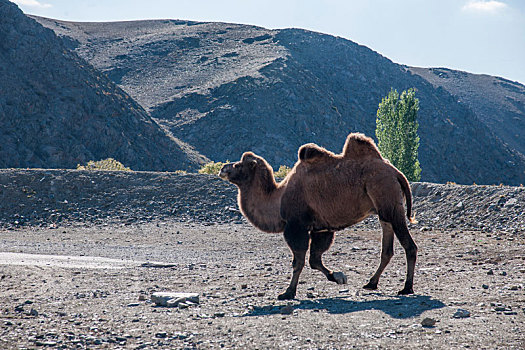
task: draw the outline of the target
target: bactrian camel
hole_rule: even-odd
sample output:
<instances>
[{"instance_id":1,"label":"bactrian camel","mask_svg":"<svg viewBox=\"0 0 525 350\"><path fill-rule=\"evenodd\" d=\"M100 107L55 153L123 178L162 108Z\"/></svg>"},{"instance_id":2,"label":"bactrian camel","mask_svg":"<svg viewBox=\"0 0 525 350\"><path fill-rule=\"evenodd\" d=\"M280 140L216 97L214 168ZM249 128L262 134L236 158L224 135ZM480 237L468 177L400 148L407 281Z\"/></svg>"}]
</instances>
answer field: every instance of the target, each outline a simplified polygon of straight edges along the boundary
<instances>
[{"instance_id":1,"label":"bactrian camel","mask_svg":"<svg viewBox=\"0 0 525 350\"><path fill-rule=\"evenodd\" d=\"M417 249L407 227L404 205L406 201L406 215L411 222L412 198L409 184L405 176L385 159L381 155L372 139L358 133L352 133L347 138L341 154L335 154L313 143L301 146L298 152L298 161L283 181L276 184L272 168L263 158L247 151L238 162L225 164L218 175L238 186L238 204L244 216L257 228L266 232L284 232L284 237L293 254L293 272L290 284L284 293L278 296L282 300L295 298L299 276L304 266L307 252L310 248L309 262L311 267L320 271L331 281L341 284L348 282L343 272L333 272L322 263L322 255L333 244L335 232L360 222L372 214L378 215L383 233L380 265L364 288L372 290L377 289L379 278L392 257L394 235L398 238L406 253L406 278L404 287L398 294L413 294L413 281Z\"/></svg>"}]
</instances>

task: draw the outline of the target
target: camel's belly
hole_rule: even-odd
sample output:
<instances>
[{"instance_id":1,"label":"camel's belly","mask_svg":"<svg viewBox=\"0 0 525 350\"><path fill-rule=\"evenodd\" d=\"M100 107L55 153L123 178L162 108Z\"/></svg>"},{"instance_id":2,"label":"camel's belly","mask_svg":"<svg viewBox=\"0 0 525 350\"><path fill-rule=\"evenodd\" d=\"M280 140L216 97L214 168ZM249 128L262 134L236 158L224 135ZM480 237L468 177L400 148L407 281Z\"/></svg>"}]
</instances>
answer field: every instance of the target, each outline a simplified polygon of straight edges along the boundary
<instances>
[{"instance_id":1,"label":"camel's belly","mask_svg":"<svg viewBox=\"0 0 525 350\"><path fill-rule=\"evenodd\" d=\"M316 215L313 226L315 230L321 230L326 229L336 231L341 230L356 224L362 221L371 215L376 214L374 209L370 209L372 210L337 213L333 213L330 215L321 216Z\"/></svg>"}]
</instances>

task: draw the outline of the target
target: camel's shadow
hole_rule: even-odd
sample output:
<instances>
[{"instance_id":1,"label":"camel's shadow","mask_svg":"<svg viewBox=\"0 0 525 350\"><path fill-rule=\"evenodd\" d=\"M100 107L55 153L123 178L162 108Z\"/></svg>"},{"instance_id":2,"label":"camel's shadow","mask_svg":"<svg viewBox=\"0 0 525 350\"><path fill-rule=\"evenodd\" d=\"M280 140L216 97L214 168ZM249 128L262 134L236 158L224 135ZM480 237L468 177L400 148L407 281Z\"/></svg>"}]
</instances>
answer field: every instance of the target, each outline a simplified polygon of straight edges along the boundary
<instances>
[{"instance_id":1,"label":"camel's shadow","mask_svg":"<svg viewBox=\"0 0 525 350\"><path fill-rule=\"evenodd\" d=\"M419 316L426 311L445 307L444 303L429 296L421 295L414 295L412 296L386 296L388 299L357 301L350 300L345 297L341 297L311 300L302 300L297 304L291 305L294 309L307 310L325 310L329 313L334 314L344 314L369 310L378 310L383 312L393 318L400 319L410 318ZM267 305L262 307L256 307L250 312L243 316L261 316L277 314L281 313L282 306Z\"/></svg>"}]
</instances>

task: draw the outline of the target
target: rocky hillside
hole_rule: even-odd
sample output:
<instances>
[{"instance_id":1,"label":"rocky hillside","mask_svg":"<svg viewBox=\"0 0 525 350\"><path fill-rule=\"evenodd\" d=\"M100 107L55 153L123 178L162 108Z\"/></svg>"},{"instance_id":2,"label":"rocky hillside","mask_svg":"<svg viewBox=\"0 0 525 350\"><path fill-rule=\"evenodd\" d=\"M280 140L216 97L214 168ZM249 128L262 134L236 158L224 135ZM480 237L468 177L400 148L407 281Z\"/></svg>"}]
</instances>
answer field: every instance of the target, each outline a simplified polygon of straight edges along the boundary
<instances>
[{"instance_id":1,"label":"rocky hillside","mask_svg":"<svg viewBox=\"0 0 525 350\"><path fill-rule=\"evenodd\" d=\"M103 23L75 23L36 18L42 24L52 29L64 39L68 46L116 82L148 111L156 121L199 152L213 160L220 161L238 159L243 151L252 150L266 158L275 168L282 164L292 165L295 160L297 148L305 142L315 142L335 151L341 149L346 135L353 130L374 136L376 111L379 102L392 87L401 90L415 86L420 103L420 159L424 181L492 184L497 183L516 184L525 183L525 157L495 135L493 130L471 108L445 89L434 86L420 76L367 48L344 39L298 29L272 30L250 26L219 23L202 23L170 20Z\"/></svg>"},{"instance_id":2,"label":"rocky hillside","mask_svg":"<svg viewBox=\"0 0 525 350\"><path fill-rule=\"evenodd\" d=\"M410 71L417 74L437 87L441 87L449 92L471 108L483 123L487 125L500 139L519 152L525 155L525 87L521 84L498 77L476 74L460 71L456 71L444 68L418 68L410 67Z\"/></svg>"},{"instance_id":3,"label":"rocky hillside","mask_svg":"<svg viewBox=\"0 0 525 350\"><path fill-rule=\"evenodd\" d=\"M62 41L51 31L25 15L10 1L0 0L0 167L73 168L79 163L113 157L134 169L165 170L194 169L202 158L188 146L167 134L138 104L103 74L65 47Z\"/></svg>"}]
</instances>

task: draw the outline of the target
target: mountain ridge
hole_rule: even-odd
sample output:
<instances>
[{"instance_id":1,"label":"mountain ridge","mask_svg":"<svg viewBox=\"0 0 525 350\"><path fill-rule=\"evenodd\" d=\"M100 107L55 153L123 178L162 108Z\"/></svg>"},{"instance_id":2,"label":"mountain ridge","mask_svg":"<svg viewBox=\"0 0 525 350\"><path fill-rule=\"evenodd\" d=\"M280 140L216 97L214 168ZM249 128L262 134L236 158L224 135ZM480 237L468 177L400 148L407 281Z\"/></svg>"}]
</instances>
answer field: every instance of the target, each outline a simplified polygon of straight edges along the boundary
<instances>
[{"instance_id":1,"label":"mountain ridge","mask_svg":"<svg viewBox=\"0 0 525 350\"><path fill-rule=\"evenodd\" d=\"M360 131L374 136L376 106L392 87L400 90L415 87L420 101L420 158L423 180L437 182L521 184L525 181L525 157L502 140L482 121L469 105L458 101L457 97L442 87L436 86L423 77L366 47L346 39L300 29L272 30L258 27L224 23L169 20L99 23L78 23L35 18L71 42L76 43L75 51L115 81L144 107L159 124L212 160L219 161L237 159L243 151L251 150L263 156L276 168L281 164L292 165L296 159L296 150L302 143L315 142L336 152L340 150L347 134L352 131Z\"/></svg>"}]
</instances>

